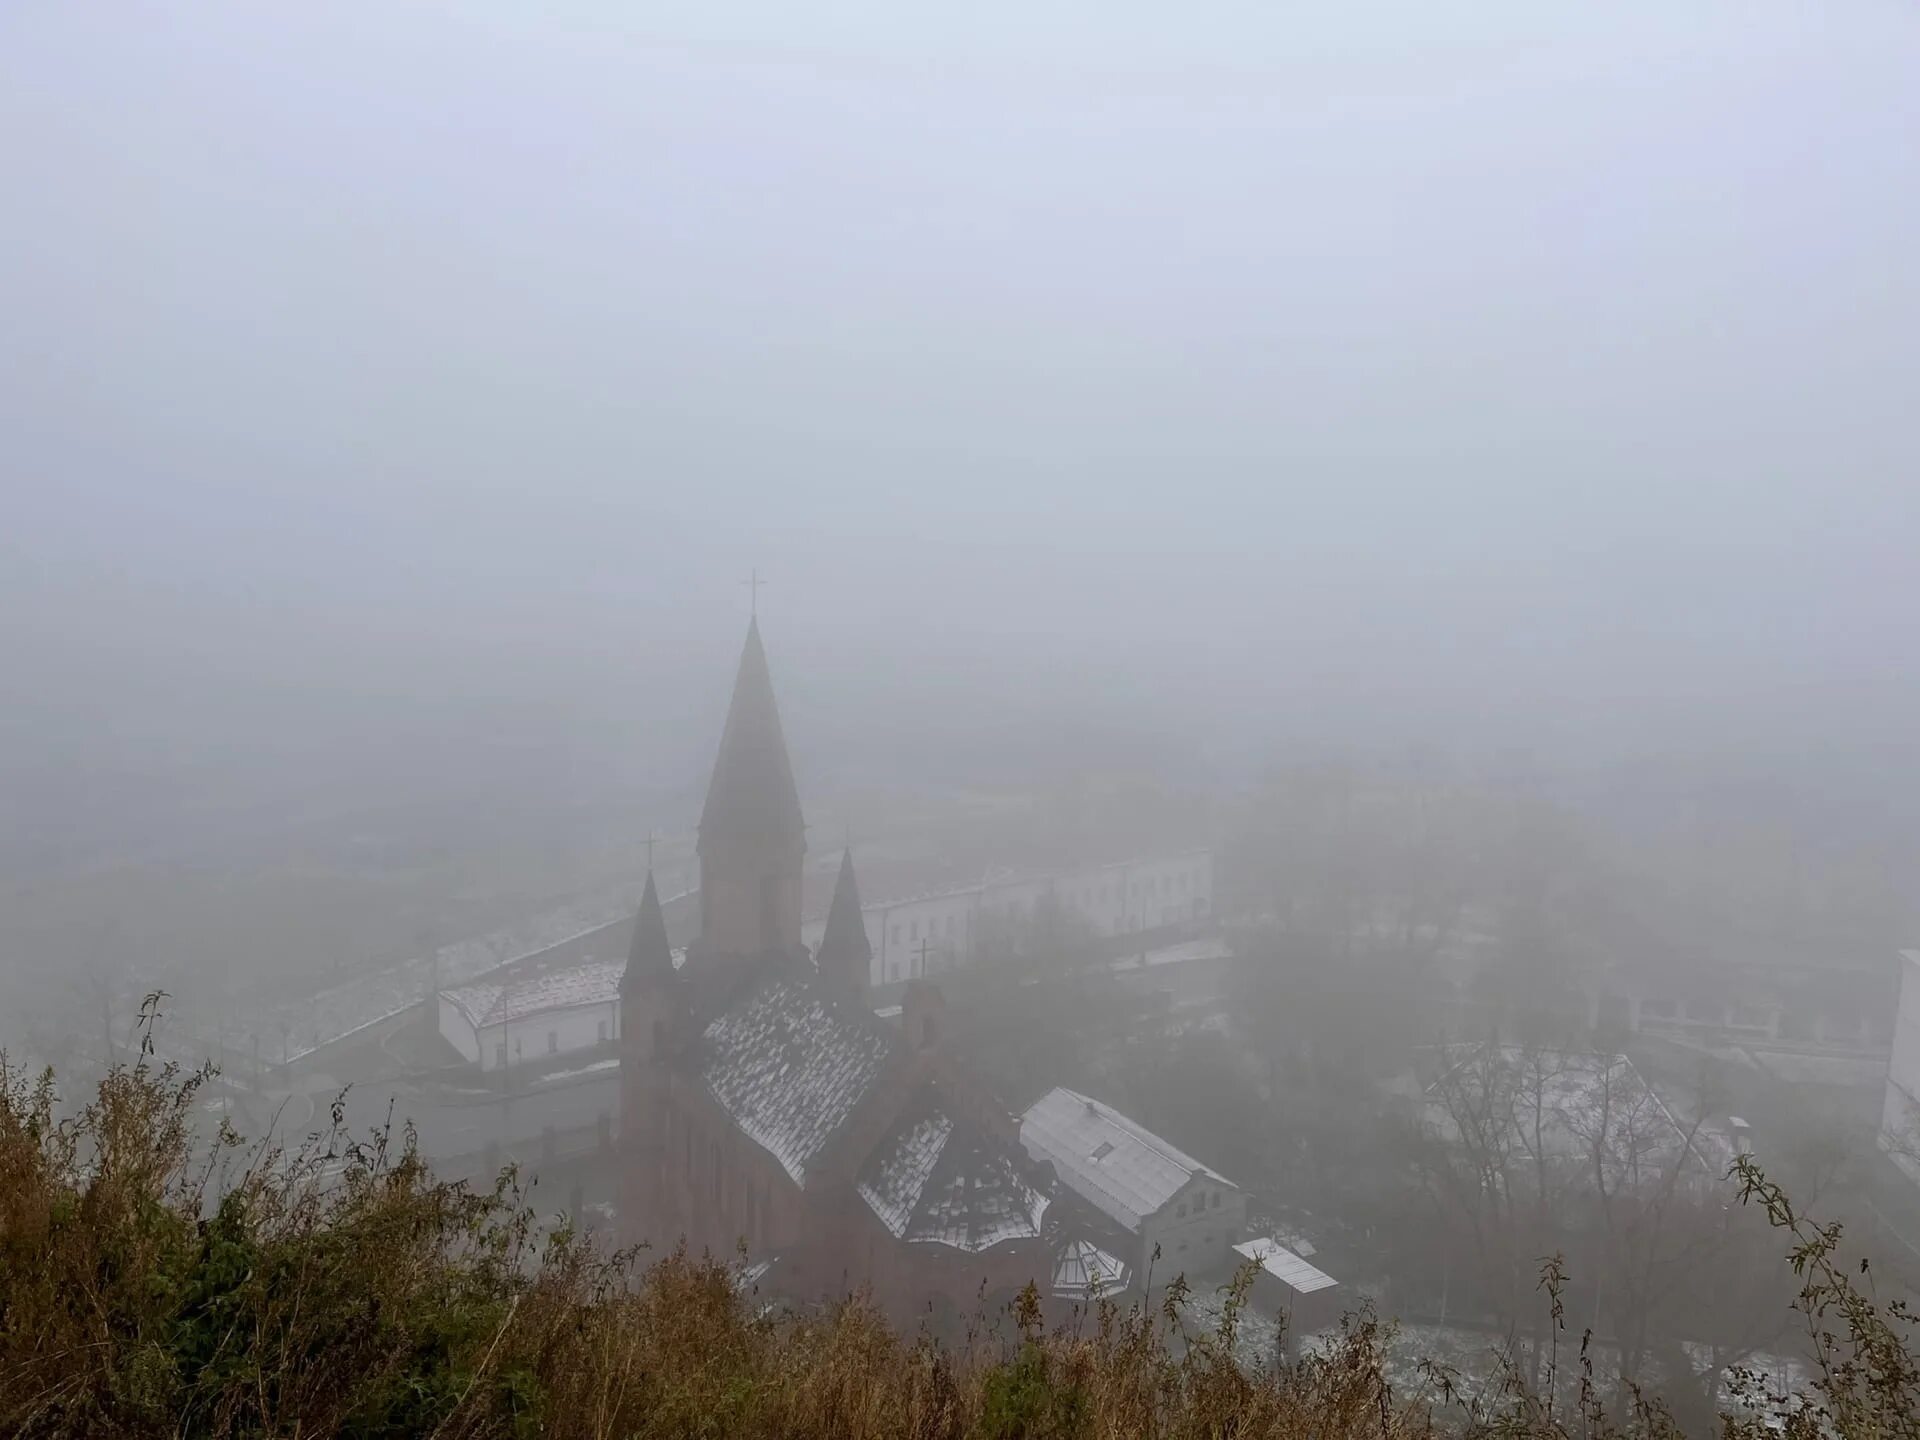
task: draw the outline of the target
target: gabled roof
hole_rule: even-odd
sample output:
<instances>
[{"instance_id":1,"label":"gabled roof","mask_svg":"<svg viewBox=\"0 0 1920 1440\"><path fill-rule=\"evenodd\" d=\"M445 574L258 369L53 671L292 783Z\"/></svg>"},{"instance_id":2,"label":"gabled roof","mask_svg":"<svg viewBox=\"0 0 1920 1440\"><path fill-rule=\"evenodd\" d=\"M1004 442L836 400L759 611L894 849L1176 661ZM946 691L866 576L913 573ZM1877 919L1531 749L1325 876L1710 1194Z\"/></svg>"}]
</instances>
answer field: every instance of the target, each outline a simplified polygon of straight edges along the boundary
<instances>
[{"instance_id":1,"label":"gabled roof","mask_svg":"<svg viewBox=\"0 0 1920 1440\"><path fill-rule=\"evenodd\" d=\"M622 966L617 962L592 962L483 980L439 992L476 1029L552 1011L612 1003L618 996Z\"/></svg>"},{"instance_id":2,"label":"gabled roof","mask_svg":"<svg viewBox=\"0 0 1920 1440\"><path fill-rule=\"evenodd\" d=\"M673 956L655 883L653 872L649 870L637 915L631 944L620 987L623 995L644 980L670 978L674 972Z\"/></svg>"},{"instance_id":3,"label":"gabled roof","mask_svg":"<svg viewBox=\"0 0 1920 1440\"><path fill-rule=\"evenodd\" d=\"M801 832L804 824L794 777L756 619L751 622L740 659L721 742L700 822L700 846L703 852L711 842L729 830L751 834Z\"/></svg>"},{"instance_id":4,"label":"gabled roof","mask_svg":"<svg viewBox=\"0 0 1920 1440\"><path fill-rule=\"evenodd\" d=\"M1157 1212L1197 1177L1204 1176L1231 1189L1231 1182L1115 1110L1080 1093L1061 1087L1042 1096L1022 1115L1020 1141L1033 1158L1052 1162L1059 1180L1094 1207L1130 1231L1137 1231L1145 1218Z\"/></svg>"},{"instance_id":5,"label":"gabled roof","mask_svg":"<svg viewBox=\"0 0 1920 1440\"><path fill-rule=\"evenodd\" d=\"M909 1243L938 1244L976 1254L1008 1241L1039 1239L1048 1200L1027 1181L1006 1149L951 1117L930 1085L914 1100L885 1139L871 1152L858 1177L857 1192L892 1235Z\"/></svg>"},{"instance_id":6,"label":"gabled roof","mask_svg":"<svg viewBox=\"0 0 1920 1440\"><path fill-rule=\"evenodd\" d=\"M776 1157L797 1185L805 1182L808 1166L819 1157L879 1077L891 1047L890 1035L870 1016L835 1003L814 986L771 975L706 1024L698 1074L712 1096L744 1134Z\"/></svg>"}]
</instances>

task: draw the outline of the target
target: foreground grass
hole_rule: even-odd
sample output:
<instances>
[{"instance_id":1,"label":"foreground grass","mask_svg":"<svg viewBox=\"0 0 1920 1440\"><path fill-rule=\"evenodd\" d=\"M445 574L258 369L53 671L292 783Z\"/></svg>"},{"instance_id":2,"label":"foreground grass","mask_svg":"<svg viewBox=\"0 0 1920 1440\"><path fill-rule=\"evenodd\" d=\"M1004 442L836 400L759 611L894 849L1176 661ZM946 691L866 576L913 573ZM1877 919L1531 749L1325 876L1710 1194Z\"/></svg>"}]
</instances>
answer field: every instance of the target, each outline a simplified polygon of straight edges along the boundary
<instances>
[{"instance_id":1,"label":"foreground grass","mask_svg":"<svg viewBox=\"0 0 1920 1440\"><path fill-rule=\"evenodd\" d=\"M205 1078L142 1060L112 1071L85 1109L59 1120L51 1076L25 1077L0 1065L0 1436L889 1437L1412 1437L1447 1432L1546 1437L1673 1433L1657 1404L1606 1406L1593 1394L1562 1415L1510 1375L1491 1395L1460 1398L1437 1372L1421 1395L1396 1395L1385 1378L1383 1334L1363 1315L1328 1349L1262 1374L1234 1362L1237 1293L1213 1333L1182 1338L1174 1299L1156 1308L1101 1305L1070 1329L1045 1330L1030 1292L999 1325L954 1346L899 1333L859 1297L809 1313L770 1317L741 1292L727 1265L682 1254L603 1256L570 1232L539 1238L506 1180L485 1194L435 1179L403 1136L350 1144L337 1131L297 1153L246 1151L233 1136L197 1146L190 1120ZM1920 1436L1920 1384L1899 1314L1881 1315L1832 1263L1832 1234L1802 1221L1756 1171L1745 1187L1792 1236L1823 1379L1808 1396L1747 1398L1759 1411L1723 1421L1723 1435Z\"/></svg>"}]
</instances>

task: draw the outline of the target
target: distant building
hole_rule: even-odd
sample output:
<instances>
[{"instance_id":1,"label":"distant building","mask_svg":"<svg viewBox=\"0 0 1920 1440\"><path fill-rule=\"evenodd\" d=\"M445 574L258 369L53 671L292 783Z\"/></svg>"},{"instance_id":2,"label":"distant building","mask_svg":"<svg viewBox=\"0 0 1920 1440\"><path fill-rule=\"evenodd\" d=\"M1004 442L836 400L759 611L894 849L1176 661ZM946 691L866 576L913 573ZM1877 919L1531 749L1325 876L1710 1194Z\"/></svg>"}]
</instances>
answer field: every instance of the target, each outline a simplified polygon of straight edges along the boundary
<instances>
[{"instance_id":1,"label":"distant building","mask_svg":"<svg viewBox=\"0 0 1920 1440\"><path fill-rule=\"evenodd\" d=\"M1253 1299L1283 1320L1283 1334L1290 1348L1300 1335L1311 1333L1340 1319L1344 1300L1336 1280L1303 1256L1273 1237L1262 1237L1237 1244L1233 1249L1241 1262L1260 1266L1254 1278Z\"/></svg>"},{"instance_id":2,"label":"distant building","mask_svg":"<svg viewBox=\"0 0 1920 1440\"><path fill-rule=\"evenodd\" d=\"M1061 925L1097 937L1163 929L1212 916L1213 874L1211 853L1202 850L1050 873L1003 876L971 885L864 905L862 917L872 952L872 984L906 981L994 954L1015 953L1045 927L1049 907Z\"/></svg>"},{"instance_id":3,"label":"distant building","mask_svg":"<svg viewBox=\"0 0 1920 1440\"><path fill-rule=\"evenodd\" d=\"M1652 1034L1708 1048L1733 1044L1871 1055L1886 1048L1889 1038L1888 1014L1898 982L1883 953L1845 947L1808 954L1737 950L1725 953L1677 953L1652 945L1643 952L1623 952L1586 980L1589 1025Z\"/></svg>"},{"instance_id":4,"label":"distant building","mask_svg":"<svg viewBox=\"0 0 1920 1440\"><path fill-rule=\"evenodd\" d=\"M1911 949L1900 952L1901 976L1878 1144L1909 1177L1920 1183L1920 950Z\"/></svg>"},{"instance_id":5,"label":"distant building","mask_svg":"<svg viewBox=\"0 0 1920 1440\"><path fill-rule=\"evenodd\" d=\"M1020 1140L1030 1157L1050 1164L1060 1183L1127 1237L1132 1253L1125 1258L1142 1282L1166 1283L1177 1274L1210 1274L1231 1268L1232 1247L1240 1240L1245 1225L1246 1197L1232 1182L1109 1106L1062 1086L1041 1097L1020 1118Z\"/></svg>"},{"instance_id":6,"label":"distant building","mask_svg":"<svg viewBox=\"0 0 1920 1440\"><path fill-rule=\"evenodd\" d=\"M620 961L591 961L516 973L514 968L438 993L439 1033L468 1061L490 1072L525 1063L542 1063L554 1056L611 1044L619 1037L619 981L624 967Z\"/></svg>"}]
</instances>

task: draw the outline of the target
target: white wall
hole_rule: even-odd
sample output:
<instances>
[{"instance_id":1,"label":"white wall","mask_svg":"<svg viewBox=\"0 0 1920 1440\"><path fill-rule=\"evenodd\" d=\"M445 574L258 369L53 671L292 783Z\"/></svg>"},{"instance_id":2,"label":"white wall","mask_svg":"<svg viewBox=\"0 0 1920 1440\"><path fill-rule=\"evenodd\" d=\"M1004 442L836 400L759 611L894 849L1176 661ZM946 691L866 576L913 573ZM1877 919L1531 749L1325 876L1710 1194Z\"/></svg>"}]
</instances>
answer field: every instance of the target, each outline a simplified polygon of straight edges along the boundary
<instances>
[{"instance_id":1,"label":"white wall","mask_svg":"<svg viewBox=\"0 0 1920 1440\"><path fill-rule=\"evenodd\" d=\"M480 1039L475 1030L458 1007L443 994L438 999L438 1022L441 1035L470 1063L481 1063Z\"/></svg>"},{"instance_id":2,"label":"white wall","mask_svg":"<svg viewBox=\"0 0 1920 1440\"><path fill-rule=\"evenodd\" d=\"M1231 1247L1244 1237L1246 1201L1244 1193L1212 1176L1198 1175L1171 1200L1142 1224L1140 1262L1142 1283L1151 1264L1153 1285L1162 1287L1180 1273L1191 1277L1220 1273L1238 1261ZM1150 1260L1156 1242L1161 1251L1158 1262Z\"/></svg>"},{"instance_id":3,"label":"white wall","mask_svg":"<svg viewBox=\"0 0 1920 1440\"><path fill-rule=\"evenodd\" d=\"M609 1002L541 1012L503 1024L482 1027L475 1037L479 1052L478 1062L485 1071L495 1071L504 1064L539 1064L558 1056L608 1043L618 1039L618 1003Z\"/></svg>"}]
</instances>

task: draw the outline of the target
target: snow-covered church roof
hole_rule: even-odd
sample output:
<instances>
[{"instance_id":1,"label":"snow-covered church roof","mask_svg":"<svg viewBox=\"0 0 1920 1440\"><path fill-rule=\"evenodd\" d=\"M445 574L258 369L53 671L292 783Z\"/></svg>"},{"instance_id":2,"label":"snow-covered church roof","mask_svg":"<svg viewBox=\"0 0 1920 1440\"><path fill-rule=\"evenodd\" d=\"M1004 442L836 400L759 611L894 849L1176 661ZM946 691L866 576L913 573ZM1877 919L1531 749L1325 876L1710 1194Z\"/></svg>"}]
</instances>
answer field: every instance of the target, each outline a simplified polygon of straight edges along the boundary
<instances>
[{"instance_id":1,"label":"snow-covered church roof","mask_svg":"<svg viewBox=\"0 0 1920 1440\"><path fill-rule=\"evenodd\" d=\"M805 1182L808 1169L859 1104L881 1072L890 1048L890 1036L868 1018L835 1003L812 986L777 976L767 978L710 1021L704 1032L700 1075L710 1093L745 1135L773 1154L797 1185Z\"/></svg>"},{"instance_id":2,"label":"snow-covered church roof","mask_svg":"<svg viewBox=\"0 0 1920 1440\"><path fill-rule=\"evenodd\" d=\"M984 1138L973 1127L954 1121L928 1086L870 1155L858 1178L858 1193L891 1234L910 1243L931 1241L974 1254L1008 1241L1039 1238L1048 1200L1026 1179L1005 1148Z\"/></svg>"}]
</instances>

